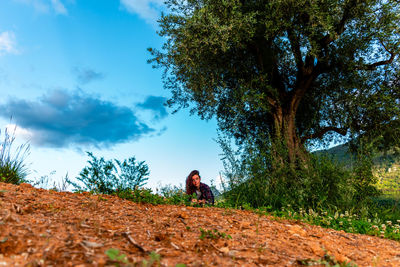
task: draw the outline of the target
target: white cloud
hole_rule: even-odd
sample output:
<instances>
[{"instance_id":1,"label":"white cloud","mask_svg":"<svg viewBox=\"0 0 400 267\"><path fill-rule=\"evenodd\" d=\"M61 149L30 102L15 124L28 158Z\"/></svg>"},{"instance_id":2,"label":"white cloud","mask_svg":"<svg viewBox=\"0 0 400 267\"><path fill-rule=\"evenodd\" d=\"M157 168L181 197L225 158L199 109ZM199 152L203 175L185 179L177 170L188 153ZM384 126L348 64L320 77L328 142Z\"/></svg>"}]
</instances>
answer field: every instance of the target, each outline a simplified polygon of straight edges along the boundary
<instances>
[{"instance_id":1,"label":"white cloud","mask_svg":"<svg viewBox=\"0 0 400 267\"><path fill-rule=\"evenodd\" d=\"M33 135L33 131L32 133L30 130L23 128L20 127L15 124L9 124L5 127L7 131L11 136L20 137L25 140L29 140L32 139Z\"/></svg>"},{"instance_id":2,"label":"white cloud","mask_svg":"<svg viewBox=\"0 0 400 267\"><path fill-rule=\"evenodd\" d=\"M126 8L128 12L137 14L148 23L151 24L155 25L158 18L159 18L160 12L162 9L163 4L164 0L120 0L121 5L125 7Z\"/></svg>"},{"instance_id":3,"label":"white cloud","mask_svg":"<svg viewBox=\"0 0 400 267\"><path fill-rule=\"evenodd\" d=\"M49 13L52 9L56 14L60 14L64 15L68 14L68 12L65 6L61 1L62 0L14 0L14 1L27 5L32 6L35 10L36 11L40 13ZM68 0L68 3L74 3L74 1Z\"/></svg>"},{"instance_id":4,"label":"white cloud","mask_svg":"<svg viewBox=\"0 0 400 267\"><path fill-rule=\"evenodd\" d=\"M57 14L61 14L66 15L68 13L66 8L65 7L61 2L60 0L51 0L51 1L53 8Z\"/></svg>"},{"instance_id":5,"label":"white cloud","mask_svg":"<svg viewBox=\"0 0 400 267\"><path fill-rule=\"evenodd\" d=\"M13 32L6 31L1 33L0 34L0 55L6 53L11 53L15 54L19 52L17 51L16 47L15 36Z\"/></svg>"}]
</instances>

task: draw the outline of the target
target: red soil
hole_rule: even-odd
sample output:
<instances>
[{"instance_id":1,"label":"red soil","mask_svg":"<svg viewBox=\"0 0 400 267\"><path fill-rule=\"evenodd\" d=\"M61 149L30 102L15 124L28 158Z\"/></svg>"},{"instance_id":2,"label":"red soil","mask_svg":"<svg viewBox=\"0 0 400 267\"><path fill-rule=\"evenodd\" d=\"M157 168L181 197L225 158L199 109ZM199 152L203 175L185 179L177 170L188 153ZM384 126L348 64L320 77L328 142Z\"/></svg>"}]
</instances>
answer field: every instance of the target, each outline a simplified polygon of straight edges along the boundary
<instances>
[{"instance_id":1,"label":"red soil","mask_svg":"<svg viewBox=\"0 0 400 267\"><path fill-rule=\"evenodd\" d=\"M126 254L129 262L139 264L145 259L149 260L149 252L154 251L161 255L161 266L174 266L178 263L183 263L189 266L299 266L301 261L307 261L317 267L316 261L321 260L326 253L340 262L352 262L360 266L400 266L400 243L375 237L357 234L351 234L286 220L276 220L247 211L165 205L138 204L112 196L101 196L36 189L26 183L19 186L0 183L0 266L110 266L114 264L104 252L111 248L115 248ZM200 239L200 228L230 235L231 240L223 237Z\"/></svg>"}]
</instances>

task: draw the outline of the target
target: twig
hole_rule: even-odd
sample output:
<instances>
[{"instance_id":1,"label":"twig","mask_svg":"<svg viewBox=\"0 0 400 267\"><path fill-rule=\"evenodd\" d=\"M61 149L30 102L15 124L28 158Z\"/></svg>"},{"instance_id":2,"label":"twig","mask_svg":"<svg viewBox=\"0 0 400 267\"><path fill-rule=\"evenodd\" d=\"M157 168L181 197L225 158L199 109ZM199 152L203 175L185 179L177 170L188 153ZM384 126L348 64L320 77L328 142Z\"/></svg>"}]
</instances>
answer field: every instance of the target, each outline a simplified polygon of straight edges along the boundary
<instances>
[{"instance_id":1,"label":"twig","mask_svg":"<svg viewBox=\"0 0 400 267\"><path fill-rule=\"evenodd\" d=\"M123 232L122 234L136 247L142 252L144 253L148 253L148 251L144 248L132 238L129 234L129 232Z\"/></svg>"},{"instance_id":2,"label":"twig","mask_svg":"<svg viewBox=\"0 0 400 267\"><path fill-rule=\"evenodd\" d=\"M178 218L184 225L188 225L187 224L184 219L185 218Z\"/></svg>"},{"instance_id":3,"label":"twig","mask_svg":"<svg viewBox=\"0 0 400 267\"><path fill-rule=\"evenodd\" d=\"M177 245L172 242L169 243L177 250L181 250L180 249Z\"/></svg>"}]
</instances>

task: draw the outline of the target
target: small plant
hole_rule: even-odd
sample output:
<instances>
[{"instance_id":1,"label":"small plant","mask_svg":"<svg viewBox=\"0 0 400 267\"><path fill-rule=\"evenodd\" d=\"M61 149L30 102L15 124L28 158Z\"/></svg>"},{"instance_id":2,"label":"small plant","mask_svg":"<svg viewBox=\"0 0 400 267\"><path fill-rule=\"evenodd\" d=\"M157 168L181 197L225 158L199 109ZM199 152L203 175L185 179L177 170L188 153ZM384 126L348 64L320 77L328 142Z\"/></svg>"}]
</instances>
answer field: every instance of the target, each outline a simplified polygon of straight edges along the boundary
<instances>
[{"instance_id":1,"label":"small plant","mask_svg":"<svg viewBox=\"0 0 400 267\"><path fill-rule=\"evenodd\" d=\"M143 260L142 263L142 267L160 266L161 256L155 252L153 250L149 255L150 259L148 260Z\"/></svg>"},{"instance_id":2,"label":"small plant","mask_svg":"<svg viewBox=\"0 0 400 267\"><path fill-rule=\"evenodd\" d=\"M25 163L25 158L29 155L30 147L28 143L23 144L19 146L14 150L13 145L15 138L16 126L11 134L9 133L8 128L5 129L4 134L4 140L0 144L0 182L10 183L15 184L19 184L26 181L26 177L28 173L28 169Z\"/></svg>"},{"instance_id":3,"label":"small plant","mask_svg":"<svg viewBox=\"0 0 400 267\"><path fill-rule=\"evenodd\" d=\"M126 255L125 254L121 254L119 250L118 249L110 248L112 249L108 249L105 253L109 258L115 266L120 266L120 264L128 264L129 262Z\"/></svg>"},{"instance_id":4,"label":"small plant","mask_svg":"<svg viewBox=\"0 0 400 267\"><path fill-rule=\"evenodd\" d=\"M229 239L233 238L230 235L223 232L219 232L219 231L215 229L213 230L205 230L201 228L200 229L201 235L200 233L199 239L203 240L203 239L207 238L208 239L215 239L224 238Z\"/></svg>"},{"instance_id":5,"label":"small plant","mask_svg":"<svg viewBox=\"0 0 400 267\"><path fill-rule=\"evenodd\" d=\"M194 196L187 195L182 188L182 186L180 187L168 185L164 185L166 186L161 186L160 189L157 189L160 193L165 199L166 200L166 204L179 205L190 205L191 203L191 198Z\"/></svg>"},{"instance_id":6,"label":"small plant","mask_svg":"<svg viewBox=\"0 0 400 267\"><path fill-rule=\"evenodd\" d=\"M317 266L315 265L321 266L321 265L329 267L357 267L357 265L349 262L340 262L335 259L335 257L330 255L326 253L322 258L317 260L311 259L305 259L297 260L297 262L299 265L310 266Z\"/></svg>"},{"instance_id":7,"label":"small plant","mask_svg":"<svg viewBox=\"0 0 400 267\"><path fill-rule=\"evenodd\" d=\"M137 203L148 203L156 205L159 204L166 204L166 199L161 196L157 194L152 193L152 189L142 188L136 188L132 190L131 189L127 189L122 191L117 191L116 194L118 196L125 199L130 200Z\"/></svg>"},{"instance_id":8,"label":"small plant","mask_svg":"<svg viewBox=\"0 0 400 267\"><path fill-rule=\"evenodd\" d=\"M69 181L68 173L58 181L55 180L58 180L54 177L56 173L56 171L52 170L49 174L43 175L38 178L36 178L32 180L26 181L29 183L33 186L39 188L47 189L59 192L63 192L68 191L68 179Z\"/></svg>"},{"instance_id":9,"label":"small plant","mask_svg":"<svg viewBox=\"0 0 400 267\"><path fill-rule=\"evenodd\" d=\"M153 251L149 254L149 258L147 261L146 259L142 260L139 264L130 263L125 254L121 254L119 250L114 248L110 248L112 249L108 249L105 253L109 258L109 263L113 264L113 265L118 267L121 266L132 266L148 267L161 266L161 255ZM175 265L175 267L186 267L186 265L184 264L180 263Z\"/></svg>"}]
</instances>

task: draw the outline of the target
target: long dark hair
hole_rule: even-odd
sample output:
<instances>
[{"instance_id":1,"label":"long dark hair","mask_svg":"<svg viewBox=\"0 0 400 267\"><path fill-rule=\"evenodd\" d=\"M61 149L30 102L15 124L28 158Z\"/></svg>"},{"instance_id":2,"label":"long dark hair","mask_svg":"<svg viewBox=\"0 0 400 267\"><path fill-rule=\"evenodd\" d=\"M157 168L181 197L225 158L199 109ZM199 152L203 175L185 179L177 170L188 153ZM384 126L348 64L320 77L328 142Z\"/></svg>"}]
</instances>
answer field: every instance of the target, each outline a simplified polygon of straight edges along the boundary
<instances>
[{"instance_id":1,"label":"long dark hair","mask_svg":"<svg viewBox=\"0 0 400 267\"><path fill-rule=\"evenodd\" d=\"M192 170L188 176L187 175L186 182L186 192L188 195L192 195L196 191L196 187L193 185L193 181L192 177L195 175L198 175L200 177L199 171L197 170Z\"/></svg>"}]
</instances>

